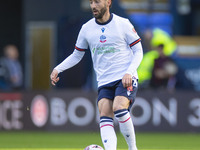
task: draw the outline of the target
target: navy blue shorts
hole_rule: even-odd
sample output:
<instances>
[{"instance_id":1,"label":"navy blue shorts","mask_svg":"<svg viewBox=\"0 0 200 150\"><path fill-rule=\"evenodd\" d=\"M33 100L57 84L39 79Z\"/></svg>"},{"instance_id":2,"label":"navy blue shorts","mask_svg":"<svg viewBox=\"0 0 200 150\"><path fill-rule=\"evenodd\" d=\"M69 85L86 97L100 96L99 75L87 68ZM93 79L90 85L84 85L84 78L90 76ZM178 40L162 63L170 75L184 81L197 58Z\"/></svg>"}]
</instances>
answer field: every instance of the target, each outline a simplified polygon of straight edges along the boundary
<instances>
[{"instance_id":1,"label":"navy blue shorts","mask_svg":"<svg viewBox=\"0 0 200 150\"><path fill-rule=\"evenodd\" d=\"M108 98L106 99L115 100L113 99L117 96L122 96L127 97L130 101L130 103L129 110L130 108L134 102L136 97L136 95L138 88L138 81L137 79L133 79L133 82L131 87L125 88L123 87L122 80L118 80L105 85L99 87L98 90L98 100L97 102L103 98Z\"/></svg>"}]
</instances>

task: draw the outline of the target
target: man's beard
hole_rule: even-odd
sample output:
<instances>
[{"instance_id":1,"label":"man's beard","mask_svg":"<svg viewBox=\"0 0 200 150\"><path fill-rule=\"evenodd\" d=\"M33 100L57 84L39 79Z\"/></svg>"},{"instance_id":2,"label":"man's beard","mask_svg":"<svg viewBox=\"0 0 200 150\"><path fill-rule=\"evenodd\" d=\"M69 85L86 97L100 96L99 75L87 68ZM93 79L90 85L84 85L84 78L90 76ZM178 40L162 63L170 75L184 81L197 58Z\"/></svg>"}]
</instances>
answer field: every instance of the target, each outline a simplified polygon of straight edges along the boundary
<instances>
[{"instance_id":1,"label":"man's beard","mask_svg":"<svg viewBox=\"0 0 200 150\"><path fill-rule=\"evenodd\" d=\"M98 10L99 14L94 15L93 13L93 16L97 19L102 19L102 18L107 10L106 11L106 7L105 7L101 9L100 12Z\"/></svg>"}]
</instances>

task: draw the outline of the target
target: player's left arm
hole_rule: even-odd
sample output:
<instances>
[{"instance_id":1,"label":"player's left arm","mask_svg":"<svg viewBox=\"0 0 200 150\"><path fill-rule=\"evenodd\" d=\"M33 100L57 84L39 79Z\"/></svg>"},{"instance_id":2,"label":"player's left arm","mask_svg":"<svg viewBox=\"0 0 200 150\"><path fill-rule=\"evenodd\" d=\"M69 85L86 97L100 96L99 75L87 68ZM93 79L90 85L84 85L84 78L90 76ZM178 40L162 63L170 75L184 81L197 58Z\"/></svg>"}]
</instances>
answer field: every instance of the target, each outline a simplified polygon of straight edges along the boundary
<instances>
[{"instance_id":1,"label":"player's left arm","mask_svg":"<svg viewBox=\"0 0 200 150\"><path fill-rule=\"evenodd\" d=\"M126 73L122 79L122 82L124 87L128 87L132 85L132 80L133 76L140 64L142 60L143 56L143 50L141 42L141 38L139 37L132 24L127 20L126 21L126 27L128 27L123 29L125 29L124 31L127 44L129 44L130 47L133 53L133 57L131 62L127 69Z\"/></svg>"},{"instance_id":2,"label":"player's left arm","mask_svg":"<svg viewBox=\"0 0 200 150\"><path fill-rule=\"evenodd\" d=\"M133 57L131 63L128 68L125 75L124 76L122 80L122 82L124 86L124 87L128 87L132 85L132 79L134 74L137 70L137 69L139 66L141 62L143 57L143 52L142 45L140 42L135 45L131 47L131 49L133 53Z\"/></svg>"},{"instance_id":3,"label":"player's left arm","mask_svg":"<svg viewBox=\"0 0 200 150\"><path fill-rule=\"evenodd\" d=\"M141 42L140 42L135 45L131 47L131 49L133 53L133 58L130 65L129 66L126 73L130 74L133 78L134 73L138 70L137 69L139 66L142 60L143 56L143 50Z\"/></svg>"}]
</instances>

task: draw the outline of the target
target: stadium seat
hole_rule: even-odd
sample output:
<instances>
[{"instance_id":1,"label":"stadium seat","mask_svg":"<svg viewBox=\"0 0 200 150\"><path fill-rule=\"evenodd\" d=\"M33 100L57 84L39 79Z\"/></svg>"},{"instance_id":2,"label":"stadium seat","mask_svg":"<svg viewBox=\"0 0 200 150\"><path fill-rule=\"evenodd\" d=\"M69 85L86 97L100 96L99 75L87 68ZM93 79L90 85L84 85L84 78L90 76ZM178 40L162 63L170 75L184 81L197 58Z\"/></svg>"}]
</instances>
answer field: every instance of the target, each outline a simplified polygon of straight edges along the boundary
<instances>
[{"instance_id":1,"label":"stadium seat","mask_svg":"<svg viewBox=\"0 0 200 150\"><path fill-rule=\"evenodd\" d=\"M146 13L131 13L130 16L130 20L133 24L137 30L140 30L137 32L143 33L146 29L151 28L149 29L159 28L165 31L171 35L173 34L172 28L173 22L173 18L171 14L169 13L162 13L159 12L150 14Z\"/></svg>"},{"instance_id":2,"label":"stadium seat","mask_svg":"<svg viewBox=\"0 0 200 150\"><path fill-rule=\"evenodd\" d=\"M171 14L169 13L153 13L149 15L149 24L152 25L156 25L154 24L159 25L167 25L171 26L173 23L173 18Z\"/></svg>"},{"instance_id":3,"label":"stadium seat","mask_svg":"<svg viewBox=\"0 0 200 150\"><path fill-rule=\"evenodd\" d=\"M132 22L136 29L141 30L138 32L142 32L145 31L148 27L148 14L146 13L134 13L130 14L130 21Z\"/></svg>"},{"instance_id":4,"label":"stadium seat","mask_svg":"<svg viewBox=\"0 0 200 150\"><path fill-rule=\"evenodd\" d=\"M149 18L149 26L151 29L155 28L159 28L165 31L171 35L172 35L173 31L172 33L173 18L171 14L167 13L152 13L151 15L150 13L148 20Z\"/></svg>"}]
</instances>

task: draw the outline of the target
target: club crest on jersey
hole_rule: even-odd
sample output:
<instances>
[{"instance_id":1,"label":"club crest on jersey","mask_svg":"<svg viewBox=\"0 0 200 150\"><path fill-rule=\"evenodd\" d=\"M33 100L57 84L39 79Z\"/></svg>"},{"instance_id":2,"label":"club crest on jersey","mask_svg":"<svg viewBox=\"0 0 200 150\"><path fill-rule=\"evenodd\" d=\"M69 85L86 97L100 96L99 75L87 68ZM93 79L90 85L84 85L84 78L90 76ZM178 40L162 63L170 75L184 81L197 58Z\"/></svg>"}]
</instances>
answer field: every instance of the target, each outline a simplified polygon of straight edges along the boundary
<instances>
[{"instance_id":1,"label":"club crest on jersey","mask_svg":"<svg viewBox=\"0 0 200 150\"><path fill-rule=\"evenodd\" d=\"M106 41L106 36L102 35L100 37L100 41L101 43L105 43L107 40Z\"/></svg>"}]
</instances>

